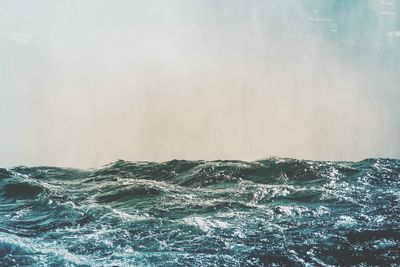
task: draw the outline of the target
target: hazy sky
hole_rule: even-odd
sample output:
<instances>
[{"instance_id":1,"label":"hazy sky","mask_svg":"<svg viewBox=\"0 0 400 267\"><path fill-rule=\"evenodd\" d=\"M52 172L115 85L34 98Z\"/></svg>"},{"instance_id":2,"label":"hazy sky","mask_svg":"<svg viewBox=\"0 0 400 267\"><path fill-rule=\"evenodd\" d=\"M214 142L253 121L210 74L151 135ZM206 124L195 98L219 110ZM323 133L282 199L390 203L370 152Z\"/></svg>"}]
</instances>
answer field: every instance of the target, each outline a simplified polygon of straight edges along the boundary
<instances>
[{"instance_id":1,"label":"hazy sky","mask_svg":"<svg viewBox=\"0 0 400 267\"><path fill-rule=\"evenodd\" d=\"M323 160L357 160L370 157L400 158L400 1L335 0L282 0L260 1L213 0L123 1L81 0L40 1L0 0L0 166L31 165L55 165L77 167L95 167L118 159L162 161L173 159L240 159L249 160L271 156L279 156Z\"/></svg>"}]
</instances>

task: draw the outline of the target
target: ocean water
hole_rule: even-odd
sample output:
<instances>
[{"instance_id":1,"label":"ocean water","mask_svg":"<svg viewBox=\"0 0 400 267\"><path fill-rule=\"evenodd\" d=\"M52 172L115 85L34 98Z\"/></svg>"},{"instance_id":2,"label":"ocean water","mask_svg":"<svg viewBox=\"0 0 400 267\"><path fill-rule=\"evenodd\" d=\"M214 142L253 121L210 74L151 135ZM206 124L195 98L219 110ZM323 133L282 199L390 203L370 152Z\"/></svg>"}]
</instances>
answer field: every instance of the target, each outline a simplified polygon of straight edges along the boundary
<instances>
[{"instance_id":1,"label":"ocean water","mask_svg":"<svg viewBox=\"0 0 400 267\"><path fill-rule=\"evenodd\" d=\"M11 169L0 169L0 266L343 266L350 265L367 266L371 265L400 266L400 160L380 159L369 159L357 162L342 162L310 161L276 158L270 158L251 162L237 161L183 161L175 160L163 163L118 161L98 169L88 170L69 169L53 167L18 167Z\"/></svg>"}]
</instances>

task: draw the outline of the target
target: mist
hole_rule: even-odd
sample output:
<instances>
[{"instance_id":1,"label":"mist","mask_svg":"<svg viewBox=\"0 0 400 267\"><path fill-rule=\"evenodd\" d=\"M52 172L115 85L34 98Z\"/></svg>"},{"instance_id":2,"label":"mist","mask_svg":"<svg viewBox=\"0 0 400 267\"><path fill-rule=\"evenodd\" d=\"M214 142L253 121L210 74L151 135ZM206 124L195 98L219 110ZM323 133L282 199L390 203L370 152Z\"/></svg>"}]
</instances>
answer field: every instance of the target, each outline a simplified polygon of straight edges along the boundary
<instances>
[{"instance_id":1,"label":"mist","mask_svg":"<svg viewBox=\"0 0 400 267\"><path fill-rule=\"evenodd\" d=\"M33 165L51 165L77 167L95 167L120 159L130 160L163 161L174 159L234 159L251 160L272 156L319 160L358 160L371 157L400 158L400 17L400 1L320 1L314 0L244 1L48 1L0 1L0 142L0 166Z\"/></svg>"}]
</instances>

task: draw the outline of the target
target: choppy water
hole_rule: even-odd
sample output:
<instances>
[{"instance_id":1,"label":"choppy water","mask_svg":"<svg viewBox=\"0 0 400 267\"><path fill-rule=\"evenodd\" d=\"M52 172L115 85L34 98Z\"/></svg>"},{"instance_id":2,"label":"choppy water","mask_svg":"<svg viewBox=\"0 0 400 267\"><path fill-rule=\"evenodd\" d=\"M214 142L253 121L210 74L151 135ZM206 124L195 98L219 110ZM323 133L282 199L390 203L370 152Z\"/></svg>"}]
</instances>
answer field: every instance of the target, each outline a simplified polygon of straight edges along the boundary
<instances>
[{"instance_id":1,"label":"choppy water","mask_svg":"<svg viewBox=\"0 0 400 267\"><path fill-rule=\"evenodd\" d=\"M47 167L0 169L0 266L285 266L372 265L400 266L400 160L370 159L358 162L321 162L272 158L253 162L231 161L173 161L161 163L118 161L100 169L92 170L82 170Z\"/></svg>"}]
</instances>

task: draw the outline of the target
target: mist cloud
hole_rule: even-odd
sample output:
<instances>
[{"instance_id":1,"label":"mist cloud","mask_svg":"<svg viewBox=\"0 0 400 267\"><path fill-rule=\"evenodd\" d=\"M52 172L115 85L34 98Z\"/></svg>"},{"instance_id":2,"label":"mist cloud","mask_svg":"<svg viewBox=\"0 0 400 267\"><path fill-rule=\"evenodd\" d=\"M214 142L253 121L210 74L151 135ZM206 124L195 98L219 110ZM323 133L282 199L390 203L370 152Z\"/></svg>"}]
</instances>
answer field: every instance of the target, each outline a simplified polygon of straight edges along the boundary
<instances>
[{"instance_id":1,"label":"mist cloud","mask_svg":"<svg viewBox=\"0 0 400 267\"><path fill-rule=\"evenodd\" d=\"M253 159L275 155L289 157L330 160L355 160L371 157L400 157L399 69L400 23L398 17L399 1L289 1L117 1L112 4L105 1L40 1L34 5L29 2L5 1L1 3L0 26L0 96L3 103L0 109L0 165L56 165L80 167L94 167L117 159L162 161L173 159Z\"/></svg>"}]
</instances>

